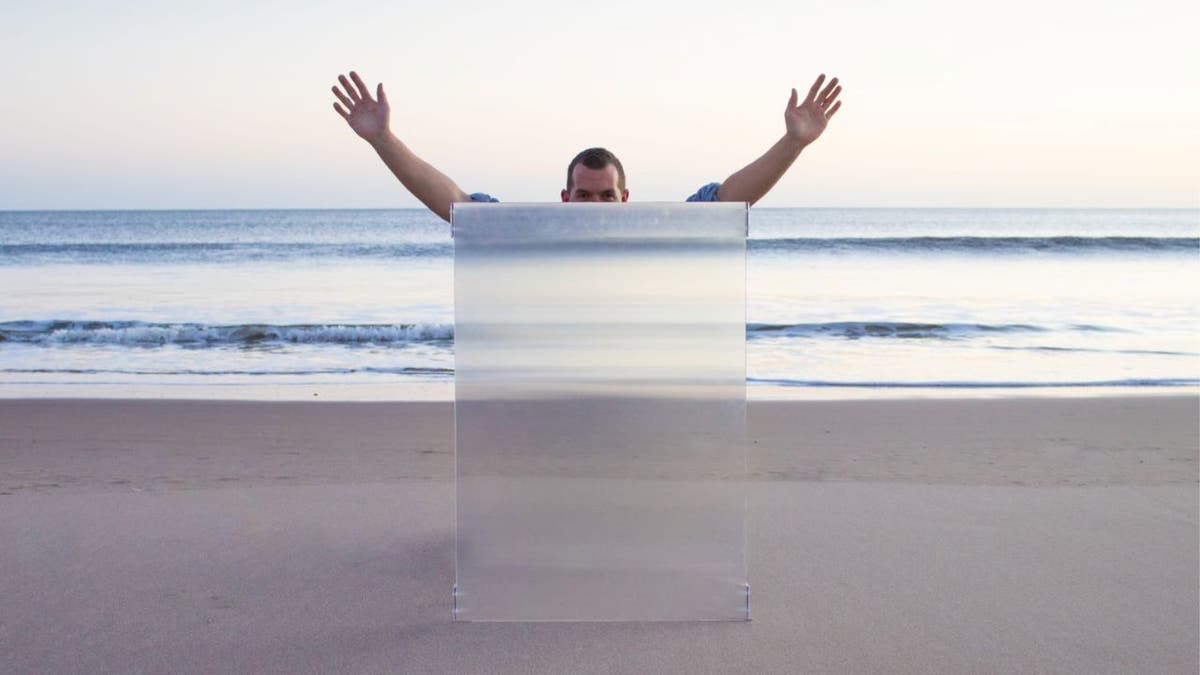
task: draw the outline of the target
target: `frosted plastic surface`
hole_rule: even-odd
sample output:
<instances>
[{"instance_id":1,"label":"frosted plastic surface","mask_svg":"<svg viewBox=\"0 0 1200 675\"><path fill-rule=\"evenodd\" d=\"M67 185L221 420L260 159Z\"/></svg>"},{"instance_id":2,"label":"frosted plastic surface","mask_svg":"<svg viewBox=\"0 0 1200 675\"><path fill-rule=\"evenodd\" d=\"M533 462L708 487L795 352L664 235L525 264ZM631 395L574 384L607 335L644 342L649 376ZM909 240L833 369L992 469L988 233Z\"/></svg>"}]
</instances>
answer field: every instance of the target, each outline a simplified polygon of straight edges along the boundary
<instances>
[{"instance_id":1,"label":"frosted plastic surface","mask_svg":"<svg viewBox=\"0 0 1200 675\"><path fill-rule=\"evenodd\" d=\"M456 482L457 510L455 618L479 621L637 620L744 620L748 618L744 533L745 419L745 260L746 208L744 204L456 204L452 212L455 257Z\"/></svg>"}]
</instances>

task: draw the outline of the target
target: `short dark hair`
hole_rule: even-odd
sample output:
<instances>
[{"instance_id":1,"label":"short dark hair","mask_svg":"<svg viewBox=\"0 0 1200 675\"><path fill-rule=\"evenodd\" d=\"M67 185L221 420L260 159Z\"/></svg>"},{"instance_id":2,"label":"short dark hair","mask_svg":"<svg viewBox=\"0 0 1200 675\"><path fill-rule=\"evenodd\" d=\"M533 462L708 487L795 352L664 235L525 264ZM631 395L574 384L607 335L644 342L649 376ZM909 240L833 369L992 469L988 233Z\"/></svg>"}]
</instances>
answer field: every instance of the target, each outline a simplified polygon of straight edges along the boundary
<instances>
[{"instance_id":1,"label":"short dark hair","mask_svg":"<svg viewBox=\"0 0 1200 675\"><path fill-rule=\"evenodd\" d=\"M618 177L618 189L625 190L625 172L619 159L607 149L599 147L595 147L581 151L570 162L567 169L567 191L572 190L573 172L575 167L581 163L589 169L599 170L611 165L616 168Z\"/></svg>"}]
</instances>

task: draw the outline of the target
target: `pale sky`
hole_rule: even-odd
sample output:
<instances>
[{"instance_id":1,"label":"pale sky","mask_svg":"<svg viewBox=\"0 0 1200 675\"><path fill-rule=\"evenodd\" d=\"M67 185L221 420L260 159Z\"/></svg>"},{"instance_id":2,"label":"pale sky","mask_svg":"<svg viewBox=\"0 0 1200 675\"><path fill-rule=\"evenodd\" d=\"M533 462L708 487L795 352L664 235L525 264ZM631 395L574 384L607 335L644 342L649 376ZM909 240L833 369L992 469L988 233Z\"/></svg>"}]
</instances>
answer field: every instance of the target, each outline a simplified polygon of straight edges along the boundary
<instances>
[{"instance_id":1,"label":"pale sky","mask_svg":"<svg viewBox=\"0 0 1200 675\"><path fill-rule=\"evenodd\" d=\"M1059 0L976 3L953 1L782 3L776 0L575 3L564 0L525 2L378 3L105 1L49 2L5 4L0 11L0 67L5 89L0 108L0 209L161 208L366 208L419 206L333 111L331 88L338 74L356 68L371 85L383 80L392 104L392 129L419 154L468 190L489 192L507 201L557 201L568 159L585 146L604 145L623 158L633 200L680 200L708 181L719 181L766 150L784 132L783 109L792 86L804 92L820 71L842 79L844 108L761 205L767 206L1200 207L1200 3L1190 0L1105 3Z\"/></svg>"}]
</instances>

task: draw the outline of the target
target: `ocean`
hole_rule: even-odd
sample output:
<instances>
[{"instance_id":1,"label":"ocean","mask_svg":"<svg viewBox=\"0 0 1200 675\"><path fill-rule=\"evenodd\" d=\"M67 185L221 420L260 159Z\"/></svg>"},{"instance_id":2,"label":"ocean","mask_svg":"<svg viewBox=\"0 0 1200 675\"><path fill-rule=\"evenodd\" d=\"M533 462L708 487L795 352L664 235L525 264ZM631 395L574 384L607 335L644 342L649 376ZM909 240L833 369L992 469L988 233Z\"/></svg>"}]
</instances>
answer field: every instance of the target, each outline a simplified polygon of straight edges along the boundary
<instances>
[{"instance_id":1,"label":"ocean","mask_svg":"<svg viewBox=\"0 0 1200 675\"><path fill-rule=\"evenodd\" d=\"M447 225L425 210L0 211L0 397L128 397L266 399L453 399L454 362L453 245ZM750 399L1037 393L1161 392L1200 385L1200 212L1193 209L755 209L751 210L747 263L746 378Z\"/></svg>"}]
</instances>

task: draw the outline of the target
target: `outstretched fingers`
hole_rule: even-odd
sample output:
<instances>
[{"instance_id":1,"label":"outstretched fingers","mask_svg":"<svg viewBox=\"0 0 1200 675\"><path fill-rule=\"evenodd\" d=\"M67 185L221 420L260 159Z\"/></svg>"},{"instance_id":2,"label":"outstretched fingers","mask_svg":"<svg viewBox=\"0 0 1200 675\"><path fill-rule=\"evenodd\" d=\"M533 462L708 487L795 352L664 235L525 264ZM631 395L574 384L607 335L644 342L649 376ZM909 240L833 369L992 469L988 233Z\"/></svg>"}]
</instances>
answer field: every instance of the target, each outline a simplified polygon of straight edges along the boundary
<instances>
[{"instance_id":1,"label":"outstretched fingers","mask_svg":"<svg viewBox=\"0 0 1200 675\"><path fill-rule=\"evenodd\" d=\"M838 96L843 89L839 86L838 86L828 93L821 96L819 103L822 109L827 109L836 102ZM836 82L835 78L834 82Z\"/></svg>"},{"instance_id":2,"label":"outstretched fingers","mask_svg":"<svg viewBox=\"0 0 1200 675\"><path fill-rule=\"evenodd\" d=\"M347 77L343 75L339 75L338 80L349 99L356 105L361 102L362 98Z\"/></svg>"},{"instance_id":3,"label":"outstretched fingers","mask_svg":"<svg viewBox=\"0 0 1200 675\"><path fill-rule=\"evenodd\" d=\"M350 100L342 91L338 86L332 87L332 91L345 107L349 111L353 111L355 107L355 103ZM335 108L337 105L335 102Z\"/></svg>"},{"instance_id":4,"label":"outstretched fingers","mask_svg":"<svg viewBox=\"0 0 1200 675\"><path fill-rule=\"evenodd\" d=\"M821 86L825 78L825 74L820 74L814 83L811 87L805 100L806 103L815 101Z\"/></svg>"},{"instance_id":5,"label":"outstretched fingers","mask_svg":"<svg viewBox=\"0 0 1200 675\"><path fill-rule=\"evenodd\" d=\"M357 93L362 100L370 100L371 98L369 91L356 71L351 71L350 75L358 91L352 93Z\"/></svg>"},{"instance_id":6,"label":"outstretched fingers","mask_svg":"<svg viewBox=\"0 0 1200 675\"><path fill-rule=\"evenodd\" d=\"M830 116L839 108L841 102L837 100L843 88L839 83L839 79L835 77L825 83L825 74L820 74L810 88L807 96L802 106L812 106ZM795 107L796 101L796 92L794 88L789 104L790 107Z\"/></svg>"},{"instance_id":7,"label":"outstretched fingers","mask_svg":"<svg viewBox=\"0 0 1200 675\"><path fill-rule=\"evenodd\" d=\"M817 100L818 104L824 107L830 104L841 90L841 88L838 84L839 80L835 77L829 81L825 88L821 92Z\"/></svg>"}]
</instances>

